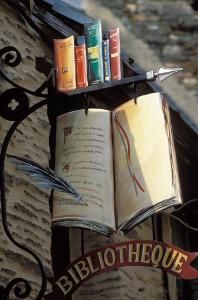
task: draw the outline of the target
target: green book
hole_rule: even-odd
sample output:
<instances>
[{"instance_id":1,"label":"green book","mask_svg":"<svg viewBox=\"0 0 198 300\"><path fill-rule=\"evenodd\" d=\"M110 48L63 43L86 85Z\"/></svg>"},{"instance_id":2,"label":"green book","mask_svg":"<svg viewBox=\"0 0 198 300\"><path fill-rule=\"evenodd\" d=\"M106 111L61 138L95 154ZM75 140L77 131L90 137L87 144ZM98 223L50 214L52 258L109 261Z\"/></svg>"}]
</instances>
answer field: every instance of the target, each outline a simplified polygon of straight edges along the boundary
<instances>
[{"instance_id":1,"label":"green book","mask_svg":"<svg viewBox=\"0 0 198 300\"><path fill-rule=\"evenodd\" d=\"M85 32L87 49L88 67L88 80L90 85L99 83L104 82L103 68L102 49L102 35L101 22L100 20L96 20L88 24L87 22L85 25Z\"/></svg>"}]
</instances>

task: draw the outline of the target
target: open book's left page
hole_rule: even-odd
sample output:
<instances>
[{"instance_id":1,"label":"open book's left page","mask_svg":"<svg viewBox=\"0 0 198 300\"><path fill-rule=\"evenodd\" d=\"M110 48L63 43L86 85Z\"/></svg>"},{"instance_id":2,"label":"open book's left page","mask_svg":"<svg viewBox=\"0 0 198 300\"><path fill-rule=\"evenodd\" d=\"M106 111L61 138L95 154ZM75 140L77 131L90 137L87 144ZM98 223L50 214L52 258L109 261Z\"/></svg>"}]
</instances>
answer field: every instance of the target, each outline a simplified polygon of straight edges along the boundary
<instances>
[{"instance_id":1,"label":"open book's left page","mask_svg":"<svg viewBox=\"0 0 198 300\"><path fill-rule=\"evenodd\" d=\"M79 110L67 113L57 118L56 143L56 151L55 162L57 174L68 181L83 197L83 200L88 206L82 206L75 202L70 194L58 192L54 192L53 215L53 221L65 222L69 219L73 223L69 226L79 226L96 230L98 229L94 227L94 222L99 223L99 226L108 226L115 230L114 203L114 191L113 168L112 143L111 132L111 115L109 111L98 109L89 109L87 116L84 110Z\"/></svg>"}]
</instances>

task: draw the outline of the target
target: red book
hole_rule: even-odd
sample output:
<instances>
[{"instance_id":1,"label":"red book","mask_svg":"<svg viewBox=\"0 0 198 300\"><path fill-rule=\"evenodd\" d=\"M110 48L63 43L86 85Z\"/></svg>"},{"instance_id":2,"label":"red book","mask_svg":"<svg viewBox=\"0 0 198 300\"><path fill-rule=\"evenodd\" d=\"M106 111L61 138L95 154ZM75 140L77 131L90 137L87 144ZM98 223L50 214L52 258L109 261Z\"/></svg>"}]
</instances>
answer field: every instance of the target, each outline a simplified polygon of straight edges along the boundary
<instances>
[{"instance_id":1,"label":"red book","mask_svg":"<svg viewBox=\"0 0 198 300\"><path fill-rule=\"evenodd\" d=\"M86 51L85 42L85 38L86 37L80 36L78 37L77 38L77 44L75 47L75 56L76 74L76 84L77 88L81 88L86 87L88 86L87 75L87 68Z\"/></svg>"},{"instance_id":2,"label":"red book","mask_svg":"<svg viewBox=\"0 0 198 300\"><path fill-rule=\"evenodd\" d=\"M115 28L117 29L112 29L108 31L109 33L109 37L110 53L111 71L111 80L120 80L121 78L121 68L120 49L120 41L119 28Z\"/></svg>"}]
</instances>

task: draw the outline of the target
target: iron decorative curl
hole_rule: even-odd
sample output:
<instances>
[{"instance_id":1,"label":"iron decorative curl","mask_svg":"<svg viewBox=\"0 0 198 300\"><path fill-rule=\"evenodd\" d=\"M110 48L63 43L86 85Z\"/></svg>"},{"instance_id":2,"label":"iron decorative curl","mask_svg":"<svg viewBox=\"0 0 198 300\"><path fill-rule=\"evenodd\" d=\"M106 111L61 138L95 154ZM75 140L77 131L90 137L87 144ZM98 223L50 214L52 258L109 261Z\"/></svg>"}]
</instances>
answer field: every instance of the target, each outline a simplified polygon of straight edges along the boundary
<instances>
[{"instance_id":1,"label":"iron decorative curl","mask_svg":"<svg viewBox=\"0 0 198 300\"><path fill-rule=\"evenodd\" d=\"M1 151L0 156L0 174L1 208L2 222L4 230L7 236L12 243L19 248L32 256L38 263L41 274L41 287L39 292L35 300L41 300L44 295L45 291L46 291L47 281L45 273L44 268L40 259L32 250L16 241L12 235L9 229L7 219L7 205L5 189L5 177L4 170L5 158L8 146L13 134L22 121L26 118L32 113L41 107L47 104L47 99L41 101L34 105L26 112L16 121L12 124L5 137L3 142ZM17 298L24 299L29 296L31 291L31 287L27 280L20 278L16 278L9 282L6 288L0 287L0 296L2 300L8 300L11 290L13 289L14 293ZM23 285L23 289L15 285L19 283Z\"/></svg>"},{"instance_id":2,"label":"iron decorative curl","mask_svg":"<svg viewBox=\"0 0 198 300\"><path fill-rule=\"evenodd\" d=\"M20 63L22 59L20 52L14 47L12 46L8 46L6 47L5 47L1 49L0 50L0 58L1 60L3 55L4 56L5 54L5 58L4 59L6 64L10 66L11 67L15 67L20 64Z\"/></svg>"},{"instance_id":3,"label":"iron decorative curl","mask_svg":"<svg viewBox=\"0 0 198 300\"><path fill-rule=\"evenodd\" d=\"M4 292L7 298L6 300L9 299L10 294L13 288L14 288L14 293L17 298L25 299L26 298L30 295L31 289L31 287L27 280L26 280L22 278L16 278L11 281L10 281L6 287ZM23 287L21 286L22 287L17 286L17 284L23 285Z\"/></svg>"},{"instance_id":4,"label":"iron decorative curl","mask_svg":"<svg viewBox=\"0 0 198 300\"><path fill-rule=\"evenodd\" d=\"M11 67L17 67L20 63L22 59L22 57L20 53L15 47L11 46L7 46L1 49L0 50L0 60L1 66L4 64ZM7 76L2 70L2 68L0 68L0 76L1 76L8 82L13 86L18 89L25 93L39 97L46 98L48 97L48 94L42 93L45 89L47 87L47 83L49 79L49 78L40 85L37 89L33 91L21 86L17 84L7 77Z\"/></svg>"}]
</instances>

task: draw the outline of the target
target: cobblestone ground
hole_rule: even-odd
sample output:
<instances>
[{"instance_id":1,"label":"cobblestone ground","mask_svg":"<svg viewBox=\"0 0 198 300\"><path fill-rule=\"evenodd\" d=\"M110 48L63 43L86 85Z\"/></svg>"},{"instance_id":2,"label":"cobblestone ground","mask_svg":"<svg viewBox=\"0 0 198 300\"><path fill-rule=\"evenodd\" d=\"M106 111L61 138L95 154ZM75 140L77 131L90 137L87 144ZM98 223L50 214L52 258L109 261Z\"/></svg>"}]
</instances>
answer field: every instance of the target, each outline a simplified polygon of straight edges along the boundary
<instances>
[{"instance_id":1,"label":"cobblestone ground","mask_svg":"<svg viewBox=\"0 0 198 300\"><path fill-rule=\"evenodd\" d=\"M193 91L196 96L198 95L198 13L191 5L193 1L150 0L117 0L111 1L101 0L97 0L97 2L109 8L122 22L131 32L148 44L150 48L152 48L166 67L176 66L180 66L184 67L184 71L180 73L179 78L180 83L184 85L186 89Z\"/></svg>"}]
</instances>

